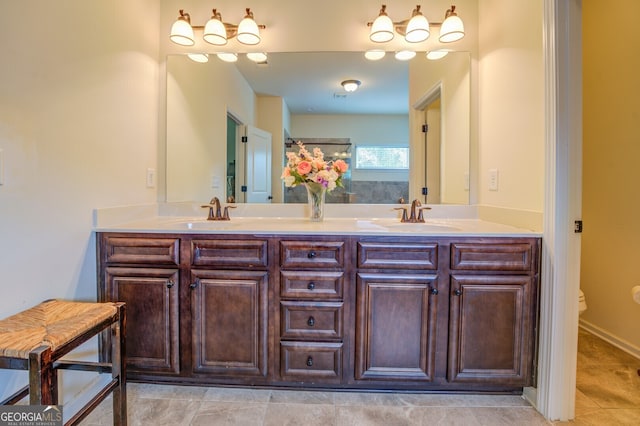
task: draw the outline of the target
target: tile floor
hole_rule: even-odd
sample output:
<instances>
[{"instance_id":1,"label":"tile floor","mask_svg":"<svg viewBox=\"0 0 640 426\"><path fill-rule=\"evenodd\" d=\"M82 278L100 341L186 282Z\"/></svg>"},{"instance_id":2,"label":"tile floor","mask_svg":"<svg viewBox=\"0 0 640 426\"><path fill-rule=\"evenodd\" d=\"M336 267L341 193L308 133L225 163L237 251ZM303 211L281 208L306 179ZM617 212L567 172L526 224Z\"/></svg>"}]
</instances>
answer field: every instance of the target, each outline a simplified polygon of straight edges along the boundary
<instances>
[{"instance_id":1,"label":"tile floor","mask_svg":"<svg viewBox=\"0 0 640 426\"><path fill-rule=\"evenodd\" d=\"M520 396L484 395L366 393L274 390L156 385L128 383L129 424L134 426L189 425L275 425L334 426L405 425L551 425ZM640 378L637 374L640 361L581 329L579 336L576 412L576 421L555 424L598 425L640 425ZM111 401L107 400L82 422L82 426L111 425Z\"/></svg>"}]
</instances>

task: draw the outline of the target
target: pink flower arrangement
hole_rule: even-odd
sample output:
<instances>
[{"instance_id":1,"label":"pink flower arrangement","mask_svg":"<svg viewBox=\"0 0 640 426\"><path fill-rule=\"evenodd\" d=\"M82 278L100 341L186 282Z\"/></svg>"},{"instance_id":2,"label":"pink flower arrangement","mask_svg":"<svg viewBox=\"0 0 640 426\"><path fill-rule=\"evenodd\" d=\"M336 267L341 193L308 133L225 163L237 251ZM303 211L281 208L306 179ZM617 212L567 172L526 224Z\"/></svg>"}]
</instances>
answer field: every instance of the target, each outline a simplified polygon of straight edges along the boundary
<instances>
[{"instance_id":1,"label":"pink flower arrangement","mask_svg":"<svg viewBox=\"0 0 640 426\"><path fill-rule=\"evenodd\" d=\"M348 164L344 161L339 159L334 161L324 161L324 155L319 147L314 148L313 155L307 150L302 142L298 140L299 152L287 152L287 164L284 169L281 177L284 181L286 187L294 187L300 184L315 183L321 185L329 191L333 190L338 186L342 187L342 176L348 171Z\"/></svg>"}]
</instances>

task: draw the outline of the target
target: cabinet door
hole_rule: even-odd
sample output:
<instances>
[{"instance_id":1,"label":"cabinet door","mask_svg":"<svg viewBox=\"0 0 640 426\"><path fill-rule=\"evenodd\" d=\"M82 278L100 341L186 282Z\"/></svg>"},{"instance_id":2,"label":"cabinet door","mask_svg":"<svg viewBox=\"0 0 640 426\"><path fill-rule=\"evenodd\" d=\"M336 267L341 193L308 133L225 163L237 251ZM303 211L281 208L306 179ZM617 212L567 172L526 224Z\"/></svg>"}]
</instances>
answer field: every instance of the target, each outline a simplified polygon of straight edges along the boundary
<instances>
[{"instance_id":1,"label":"cabinet door","mask_svg":"<svg viewBox=\"0 0 640 426\"><path fill-rule=\"evenodd\" d=\"M127 311L126 342L126 358L128 372L154 372L168 374L179 374L179 364L178 347L179 343L178 296L179 273L177 269L108 267L105 274L106 294L107 300L125 302Z\"/></svg>"},{"instance_id":2,"label":"cabinet door","mask_svg":"<svg viewBox=\"0 0 640 426\"><path fill-rule=\"evenodd\" d=\"M455 275L451 278L448 378L450 382L480 383L530 386L533 354L534 314L531 302L532 277L526 276L507 276L477 275L473 276Z\"/></svg>"},{"instance_id":3,"label":"cabinet door","mask_svg":"<svg viewBox=\"0 0 640 426\"><path fill-rule=\"evenodd\" d=\"M218 375L227 377L242 376L266 376L267 340L267 315L268 273L264 271L238 271L192 270L191 298L192 316L192 359L194 372Z\"/></svg>"},{"instance_id":4,"label":"cabinet door","mask_svg":"<svg viewBox=\"0 0 640 426\"><path fill-rule=\"evenodd\" d=\"M356 379L432 381L434 374L435 342L435 331L437 284L435 275L409 274L370 274L360 273L357 277L356 369L355 374Z\"/></svg>"}]
</instances>

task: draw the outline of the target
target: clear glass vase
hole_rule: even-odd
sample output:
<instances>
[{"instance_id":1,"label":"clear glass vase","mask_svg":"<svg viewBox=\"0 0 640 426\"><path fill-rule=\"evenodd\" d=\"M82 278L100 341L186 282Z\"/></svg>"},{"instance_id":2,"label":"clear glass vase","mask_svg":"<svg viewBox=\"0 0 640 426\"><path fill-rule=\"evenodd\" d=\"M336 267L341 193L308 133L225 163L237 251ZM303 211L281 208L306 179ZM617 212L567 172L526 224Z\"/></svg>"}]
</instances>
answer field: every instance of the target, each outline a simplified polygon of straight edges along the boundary
<instances>
[{"instance_id":1,"label":"clear glass vase","mask_svg":"<svg viewBox=\"0 0 640 426\"><path fill-rule=\"evenodd\" d=\"M314 222L318 222L323 221L324 217L324 213L325 199L327 189L323 185L315 183L306 183L305 187L307 191L309 211L309 215L310 221Z\"/></svg>"}]
</instances>

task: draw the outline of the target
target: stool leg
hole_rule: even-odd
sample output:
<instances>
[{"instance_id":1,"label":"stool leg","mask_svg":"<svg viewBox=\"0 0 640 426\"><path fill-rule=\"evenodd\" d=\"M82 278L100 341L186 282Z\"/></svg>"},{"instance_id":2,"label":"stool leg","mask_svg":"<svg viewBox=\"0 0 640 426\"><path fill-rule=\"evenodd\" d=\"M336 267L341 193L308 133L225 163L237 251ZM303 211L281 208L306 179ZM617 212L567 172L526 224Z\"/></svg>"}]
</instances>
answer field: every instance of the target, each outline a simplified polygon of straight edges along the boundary
<instances>
[{"instance_id":1,"label":"stool leg","mask_svg":"<svg viewBox=\"0 0 640 426\"><path fill-rule=\"evenodd\" d=\"M48 346L40 346L29 353L29 383L30 405L58 405L58 396L57 373L53 367L51 357L51 348Z\"/></svg>"},{"instance_id":2,"label":"stool leg","mask_svg":"<svg viewBox=\"0 0 640 426\"><path fill-rule=\"evenodd\" d=\"M113 424L117 426L127 426L127 404L126 381L126 359L125 355L126 325L126 312L124 304L118 304L118 320L111 327L112 332L111 343L112 378L118 379L118 385L113 392Z\"/></svg>"}]
</instances>

